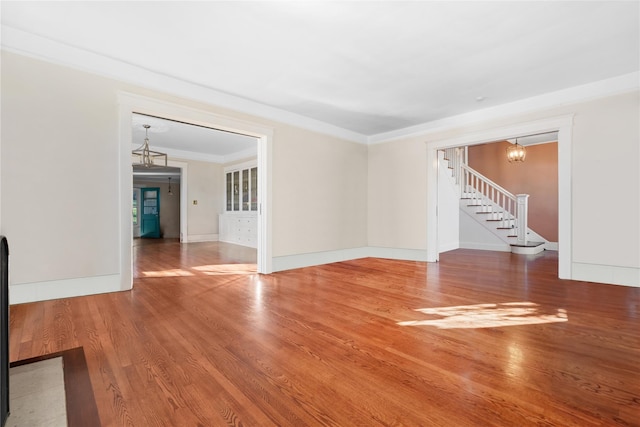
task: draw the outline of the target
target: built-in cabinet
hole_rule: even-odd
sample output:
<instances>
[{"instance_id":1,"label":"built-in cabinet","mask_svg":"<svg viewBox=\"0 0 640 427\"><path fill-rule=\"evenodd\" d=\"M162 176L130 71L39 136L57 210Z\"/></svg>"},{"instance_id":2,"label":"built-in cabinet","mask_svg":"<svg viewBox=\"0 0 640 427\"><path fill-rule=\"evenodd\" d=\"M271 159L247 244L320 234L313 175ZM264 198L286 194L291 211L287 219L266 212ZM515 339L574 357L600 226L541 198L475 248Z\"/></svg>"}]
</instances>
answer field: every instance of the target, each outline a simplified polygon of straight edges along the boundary
<instances>
[{"instance_id":1,"label":"built-in cabinet","mask_svg":"<svg viewBox=\"0 0 640 427\"><path fill-rule=\"evenodd\" d=\"M219 240L225 242L256 248L257 246L257 217L256 213L237 214L231 213L219 214L219 229L220 231Z\"/></svg>"},{"instance_id":2,"label":"built-in cabinet","mask_svg":"<svg viewBox=\"0 0 640 427\"><path fill-rule=\"evenodd\" d=\"M224 242L257 248L257 222L258 200L258 170L255 164L245 164L225 168L225 211L219 215L219 240Z\"/></svg>"}]
</instances>

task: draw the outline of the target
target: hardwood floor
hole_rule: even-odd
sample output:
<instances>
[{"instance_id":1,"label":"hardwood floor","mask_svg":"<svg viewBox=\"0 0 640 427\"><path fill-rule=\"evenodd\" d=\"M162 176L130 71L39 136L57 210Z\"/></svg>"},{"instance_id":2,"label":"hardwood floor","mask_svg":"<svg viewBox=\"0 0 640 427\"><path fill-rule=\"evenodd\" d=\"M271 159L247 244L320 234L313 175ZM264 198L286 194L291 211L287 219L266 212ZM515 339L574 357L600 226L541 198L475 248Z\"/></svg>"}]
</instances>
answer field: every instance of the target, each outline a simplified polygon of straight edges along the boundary
<instances>
[{"instance_id":1,"label":"hardwood floor","mask_svg":"<svg viewBox=\"0 0 640 427\"><path fill-rule=\"evenodd\" d=\"M556 426L640 425L640 288L557 280L557 255L552 251L533 256L466 250L445 253L438 264L368 258L265 275L256 274L251 255L241 250L225 259L224 243L143 244L135 247L136 280L132 291L11 306L10 356L12 361L83 346L102 426L302 426L306 425L507 426L547 425Z\"/></svg>"}]
</instances>

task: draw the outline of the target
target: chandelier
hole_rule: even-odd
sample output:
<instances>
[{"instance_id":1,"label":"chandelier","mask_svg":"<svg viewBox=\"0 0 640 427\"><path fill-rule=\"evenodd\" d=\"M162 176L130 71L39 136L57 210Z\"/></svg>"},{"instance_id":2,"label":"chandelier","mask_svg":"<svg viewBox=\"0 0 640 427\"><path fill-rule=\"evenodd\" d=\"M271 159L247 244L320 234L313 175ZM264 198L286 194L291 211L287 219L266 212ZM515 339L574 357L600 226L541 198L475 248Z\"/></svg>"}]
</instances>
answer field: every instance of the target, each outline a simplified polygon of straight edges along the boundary
<instances>
[{"instance_id":1,"label":"chandelier","mask_svg":"<svg viewBox=\"0 0 640 427\"><path fill-rule=\"evenodd\" d=\"M524 162L526 155L526 150L524 146L518 144L517 138L515 144L511 145L506 149L507 157L508 161L511 163Z\"/></svg>"},{"instance_id":2,"label":"chandelier","mask_svg":"<svg viewBox=\"0 0 640 427\"><path fill-rule=\"evenodd\" d=\"M148 130L151 126L147 124L144 124L145 132L145 137L144 142L141 146L134 150L132 150L133 164L138 164L148 168L155 167L167 167L167 154L150 150L149 145Z\"/></svg>"}]
</instances>

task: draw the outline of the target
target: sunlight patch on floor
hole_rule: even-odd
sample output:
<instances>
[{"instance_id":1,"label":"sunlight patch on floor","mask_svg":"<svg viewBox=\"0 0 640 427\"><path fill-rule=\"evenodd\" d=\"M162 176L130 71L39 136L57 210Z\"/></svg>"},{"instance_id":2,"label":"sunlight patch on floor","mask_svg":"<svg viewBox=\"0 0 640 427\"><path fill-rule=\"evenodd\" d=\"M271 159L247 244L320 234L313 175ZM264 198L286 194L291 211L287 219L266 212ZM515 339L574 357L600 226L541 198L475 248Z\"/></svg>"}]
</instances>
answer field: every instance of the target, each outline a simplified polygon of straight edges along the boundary
<instances>
[{"instance_id":1,"label":"sunlight patch on floor","mask_svg":"<svg viewBox=\"0 0 640 427\"><path fill-rule=\"evenodd\" d=\"M255 274L257 271L257 264L223 264L221 265L207 265L203 266L193 267L193 269L199 272L203 273L207 275L227 275L250 274Z\"/></svg>"},{"instance_id":2,"label":"sunlight patch on floor","mask_svg":"<svg viewBox=\"0 0 640 427\"><path fill-rule=\"evenodd\" d=\"M146 271L142 273L144 277L175 277L190 276L194 276L194 273L181 269L167 269L169 270L151 271Z\"/></svg>"},{"instance_id":3,"label":"sunlight patch on floor","mask_svg":"<svg viewBox=\"0 0 640 427\"><path fill-rule=\"evenodd\" d=\"M224 264L220 265L208 265L192 267L192 271L183 269L171 269L155 271L145 271L141 273L143 277L147 278L170 277L186 277L198 275L234 275L253 274L257 273L257 264Z\"/></svg>"},{"instance_id":4,"label":"sunlight patch on floor","mask_svg":"<svg viewBox=\"0 0 640 427\"><path fill-rule=\"evenodd\" d=\"M568 316L565 309L558 309L554 312L542 312L537 304L530 302L511 302L513 303L485 304L432 308L424 308L414 310L426 315L439 316L435 319L415 320L396 322L402 326L434 326L440 329L468 328L488 328L562 322L568 321Z\"/></svg>"}]
</instances>

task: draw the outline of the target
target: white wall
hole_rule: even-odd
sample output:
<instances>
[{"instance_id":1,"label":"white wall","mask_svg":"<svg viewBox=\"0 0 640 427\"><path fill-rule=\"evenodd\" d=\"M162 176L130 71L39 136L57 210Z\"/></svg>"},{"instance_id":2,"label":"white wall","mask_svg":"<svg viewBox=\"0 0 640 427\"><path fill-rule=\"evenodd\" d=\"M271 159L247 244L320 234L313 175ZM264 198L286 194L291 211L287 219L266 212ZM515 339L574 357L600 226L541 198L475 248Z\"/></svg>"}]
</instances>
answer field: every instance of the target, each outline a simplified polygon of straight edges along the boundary
<instances>
[{"instance_id":1,"label":"white wall","mask_svg":"<svg viewBox=\"0 0 640 427\"><path fill-rule=\"evenodd\" d=\"M369 146L368 155L368 226L369 246L373 247L418 250L424 250L426 246L426 144L422 141L405 141Z\"/></svg>"},{"instance_id":2,"label":"white wall","mask_svg":"<svg viewBox=\"0 0 640 427\"><path fill-rule=\"evenodd\" d=\"M459 224L457 228L459 228L459 244L461 248L470 249L489 250L507 252L511 251L510 245L504 242L498 237L471 217L469 212L463 210L459 210Z\"/></svg>"},{"instance_id":3,"label":"white wall","mask_svg":"<svg viewBox=\"0 0 640 427\"><path fill-rule=\"evenodd\" d=\"M11 303L128 289L127 280L120 281L128 267L126 261L120 261L120 226L131 227L130 220L123 225L121 200L131 200L130 195L120 196L119 169L120 147L129 147L130 141L120 141L118 93L124 91L273 128L273 192L270 201L273 212L273 256L278 257L366 246L366 146L200 103L129 85L75 70L2 51L2 86L1 233L8 237L11 248ZM207 196L218 186L217 193L222 198L221 174L208 164L189 164L188 182L189 220L189 236L217 235L217 215L222 203Z\"/></svg>"},{"instance_id":4,"label":"white wall","mask_svg":"<svg viewBox=\"0 0 640 427\"><path fill-rule=\"evenodd\" d=\"M367 247L367 147L361 144L339 140L283 125L276 134L277 143L274 147L273 172L273 214L274 256L279 257L363 247Z\"/></svg>"},{"instance_id":5,"label":"white wall","mask_svg":"<svg viewBox=\"0 0 640 427\"><path fill-rule=\"evenodd\" d=\"M188 226L187 234L189 242L202 241L214 241L218 239L219 232L218 227L218 215L221 211L224 187L222 179L222 165L213 163L182 160L188 164L188 187L187 204Z\"/></svg>"},{"instance_id":6,"label":"white wall","mask_svg":"<svg viewBox=\"0 0 640 427\"><path fill-rule=\"evenodd\" d=\"M367 146L205 104L187 100L2 51L2 132L0 232L8 237L11 250L11 299L12 303L127 289L120 276L131 266L121 265L120 228L131 223L121 224L122 200L130 200L130 195L120 195L119 151L128 141L120 141L118 92L125 91L273 128L271 205L273 226L272 243L275 269L352 257L393 255L419 260L427 248L427 142L481 130L565 114L574 114L572 164L571 237L573 278L611 283L640 284L640 262L639 93L635 92L471 125L453 127L395 141ZM189 201L198 200L197 207L190 206L189 235L216 234L217 221L201 220L217 212L221 203L199 205L215 182L216 173L205 166L189 168ZM601 197L599 205L616 207L615 213L594 207L594 198Z\"/></svg>"},{"instance_id":7,"label":"white wall","mask_svg":"<svg viewBox=\"0 0 640 427\"><path fill-rule=\"evenodd\" d=\"M16 285L47 281L58 287L60 280L94 277L99 279L90 285L98 289L118 287L119 262L118 253L118 189L117 185L118 133L115 102L116 83L87 74L2 53L2 161L2 233L8 237L11 256L11 284ZM13 287L12 300L18 290Z\"/></svg>"},{"instance_id":8,"label":"white wall","mask_svg":"<svg viewBox=\"0 0 640 427\"><path fill-rule=\"evenodd\" d=\"M635 91L584 102L462 126L452 126L440 131L434 130L422 135L381 143L370 148L369 177L370 193L377 193L375 198L370 198L369 209L370 240L379 245L426 249L429 237L422 226L427 214L426 205L417 202L411 210L399 212L396 203L388 203L393 200L407 200L417 194L427 194L428 184L426 179L404 179L401 186L387 185L389 178L401 168L412 170L426 170L428 166L425 143L532 121L568 114L574 114L571 157L572 173L568 178L572 188L570 228L572 251L571 267L573 279L640 286L640 205L639 149L640 107L639 92ZM622 225L620 232L616 232L617 225ZM603 206L616 207L604 210Z\"/></svg>"}]
</instances>

